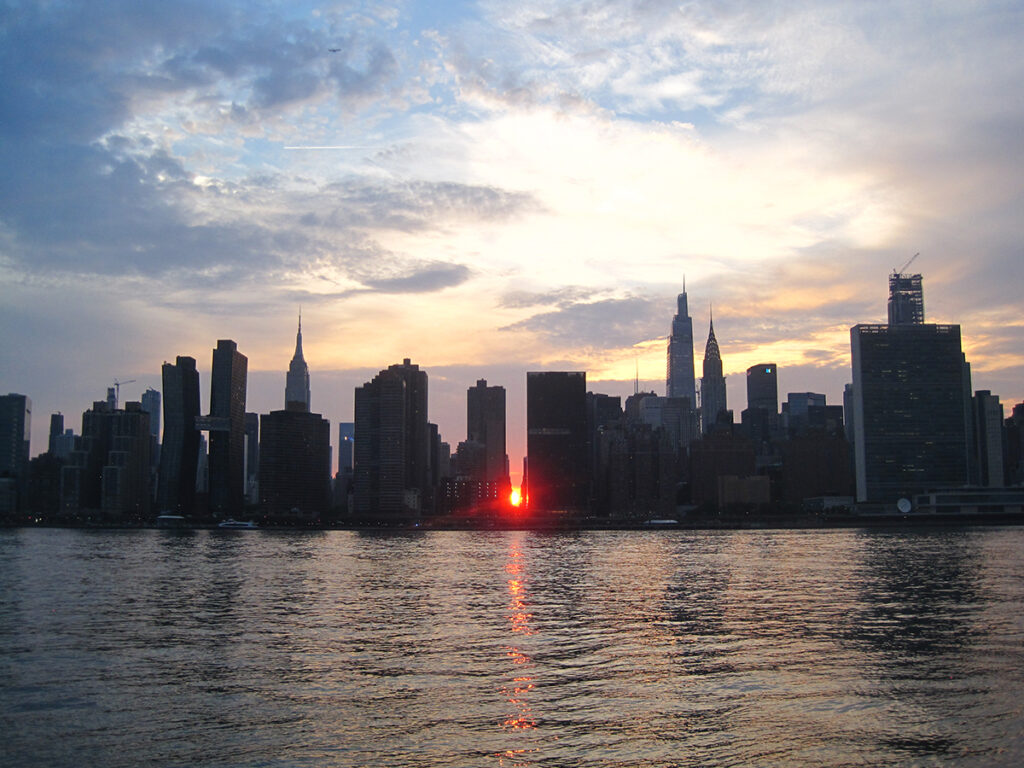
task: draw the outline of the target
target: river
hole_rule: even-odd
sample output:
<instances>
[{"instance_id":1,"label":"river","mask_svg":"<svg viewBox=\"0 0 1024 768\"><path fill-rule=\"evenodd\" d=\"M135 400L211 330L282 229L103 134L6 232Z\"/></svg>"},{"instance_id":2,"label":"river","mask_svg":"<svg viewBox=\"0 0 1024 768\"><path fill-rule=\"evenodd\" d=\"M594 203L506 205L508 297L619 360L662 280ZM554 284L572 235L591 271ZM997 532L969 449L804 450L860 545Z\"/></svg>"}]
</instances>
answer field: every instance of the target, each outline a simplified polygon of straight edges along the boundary
<instances>
[{"instance_id":1,"label":"river","mask_svg":"<svg viewBox=\"0 0 1024 768\"><path fill-rule=\"evenodd\" d=\"M461 532L359 532L3 530L0 540L0 763L12 766L734 766L1023 765L1024 752L1024 528L966 528L951 530Z\"/></svg>"}]
</instances>

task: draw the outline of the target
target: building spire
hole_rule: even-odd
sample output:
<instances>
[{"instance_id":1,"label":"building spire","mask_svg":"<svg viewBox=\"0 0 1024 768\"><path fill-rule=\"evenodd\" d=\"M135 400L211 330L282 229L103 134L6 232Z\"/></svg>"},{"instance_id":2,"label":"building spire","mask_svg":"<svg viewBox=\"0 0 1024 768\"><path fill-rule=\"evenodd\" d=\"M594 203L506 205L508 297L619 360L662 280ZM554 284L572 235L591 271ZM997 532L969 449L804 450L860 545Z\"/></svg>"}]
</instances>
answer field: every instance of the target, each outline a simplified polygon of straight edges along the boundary
<instances>
[{"instance_id":1,"label":"building spire","mask_svg":"<svg viewBox=\"0 0 1024 768\"><path fill-rule=\"evenodd\" d=\"M304 359L302 348L301 306L299 312L295 351L288 370L286 381L285 406L293 409L297 407L309 413L311 405L308 367Z\"/></svg>"},{"instance_id":2,"label":"building spire","mask_svg":"<svg viewBox=\"0 0 1024 768\"><path fill-rule=\"evenodd\" d=\"M296 361L304 362L302 347L301 313L301 307L300 307L298 319L298 327L296 339L296 346L293 358Z\"/></svg>"}]
</instances>

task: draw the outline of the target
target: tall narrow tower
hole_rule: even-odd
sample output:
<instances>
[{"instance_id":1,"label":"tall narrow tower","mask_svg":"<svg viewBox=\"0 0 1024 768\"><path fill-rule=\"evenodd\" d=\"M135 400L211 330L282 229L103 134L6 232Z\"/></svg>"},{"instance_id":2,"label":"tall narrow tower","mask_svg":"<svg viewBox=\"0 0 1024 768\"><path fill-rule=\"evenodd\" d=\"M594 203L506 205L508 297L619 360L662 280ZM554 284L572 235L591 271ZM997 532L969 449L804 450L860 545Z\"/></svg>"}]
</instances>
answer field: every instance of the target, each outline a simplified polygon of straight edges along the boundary
<instances>
[{"instance_id":1,"label":"tall narrow tower","mask_svg":"<svg viewBox=\"0 0 1024 768\"><path fill-rule=\"evenodd\" d=\"M310 412L311 406L309 370L303 356L302 347L301 312L299 316L295 351L288 370L286 378L285 410L299 410L305 412Z\"/></svg>"},{"instance_id":2,"label":"tall narrow tower","mask_svg":"<svg viewBox=\"0 0 1024 768\"><path fill-rule=\"evenodd\" d=\"M726 386L719 346L714 332L712 316L703 363L703 376L701 380L701 415L702 433L707 434L718 420L719 414L727 409L726 392Z\"/></svg>"},{"instance_id":3,"label":"tall narrow tower","mask_svg":"<svg viewBox=\"0 0 1024 768\"><path fill-rule=\"evenodd\" d=\"M667 357L666 394L669 397L684 397L689 398L691 408L696 408L692 318L688 316L687 295L684 282L683 292L677 296L677 312L673 319L671 333L668 340Z\"/></svg>"}]
</instances>

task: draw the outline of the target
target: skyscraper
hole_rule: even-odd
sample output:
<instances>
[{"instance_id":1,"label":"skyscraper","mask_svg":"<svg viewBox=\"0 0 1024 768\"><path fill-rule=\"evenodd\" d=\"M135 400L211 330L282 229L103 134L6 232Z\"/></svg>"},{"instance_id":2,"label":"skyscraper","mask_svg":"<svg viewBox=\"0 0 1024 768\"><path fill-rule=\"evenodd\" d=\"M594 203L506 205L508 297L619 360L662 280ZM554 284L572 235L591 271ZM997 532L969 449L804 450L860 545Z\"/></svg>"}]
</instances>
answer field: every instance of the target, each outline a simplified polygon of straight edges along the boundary
<instances>
[{"instance_id":1,"label":"skyscraper","mask_svg":"<svg viewBox=\"0 0 1024 768\"><path fill-rule=\"evenodd\" d=\"M778 427L779 422L778 411L778 396L777 369L774 363L763 363L749 367L746 372L747 408L742 413L742 422L748 435L756 441L771 440Z\"/></svg>"},{"instance_id":2,"label":"skyscraper","mask_svg":"<svg viewBox=\"0 0 1024 768\"><path fill-rule=\"evenodd\" d=\"M175 364L165 362L162 367L164 426L160 457L158 489L158 513L188 515L194 512L199 454L200 435L195 422L200 413L199 375L194 357L178 356Z\"/></svg>"},{"instance_id":3,"label":"skyscraper","mask_svg":"<svg viewBox=\"0 0 1024 768\"><path fill-rule=\"evenodd\" d=\"M114 408L110 399L94 402L92 409L83 413L81 448L73 451L61 472L61 504L69 513L84 510L103 513L109 520L142 519L148 518L151 504L150 490L151 486L149 416L138 402L127 402L124 409Z\"/></svg>"},{"instance_id":4,"label":"skyscraper","mask_svg":"<svg viewBox=\"0 0 1024 768\"><path fill-rule=\"evenodd\" d=\"M756 364L748 368L746 374L747 403L748 408L765 410L774 413L778 413L778 394L777 369L774 363Z\"/></svg>"},{"instance_id":5,"label":"skyscraper","mask_svg":"<svg viewBox=\"0 0 1024 768\"><path fill-rule=\"evenodd\" d=\"M969 436L969 369L963 358L959 325L922 324L865 325L851 327L851 342L853 377L853 418L857 500L863 502L892 502L935 487L964 486L970 479Z\"/></svg>"},{"instance_id":6,"label":"skyscraper","mask_svg":"<svg viewBox=\"0 0 1024 768\"><path fill-rule=\"evenodd\" d=\"M351 422L344 422L338 424L338 472L352 471L354 459L354 447L355 425Z\"/></svg>"},{"instance_id":7,"label":"skyscraper","mask_svg":"<svg viewBox=\"0 0 1024 768\"><path fill-rule=\"evenodd\" d=\"M973 405L975 447L978 472L978 484L989 487L1000 487L1004 485L1004 438L1003 408L998 396L994 395L988 390L981 390L975 393Z\"/></svg>"},{"instance_id":8,"label":"skyscraper","mask_svg":"<svg viewBox=\"0 0 1024 768\"><path fill-rule=\"evenodd\" d=\"M586 372L528 372L527 377L527 415L528 497L531 510L581 512L588 506L589 486L587 431Z\"/></svg>"},{"instance_id":9,"label":"skyscraper","mask_svg":"<svg viewBox=\"0 0 1024 768\"><path fill-rule=\"evenodd\" d=\"M303 357L302 344L301 319L300 314L294 354L290 362L286 378L285 410L301 410L307 412L311 411L310 380L308 367Z\"/></svg>"},{"instance_id":10,"label":"skyscraper","mask_svg":"<svg viewBox=\"0 0 1024 768\"><path fill-rule=\"evenodd\" d=\"M483 448L482 476L474 479L490 482L499 482L508 477L508 461L506 451L506 390L500 386L488 386L486 380L477 380L476 386L467 389L467 441L479 443Z\"/></svg>"},{"instance_id":11,"label":"skyscraper","mask_svg":"<svg viewBox=\"0 0 1024 768\"><path fill-rule=\"evenodd\" d=\"M24 395L13 393L0 397L0 477L3 487L0 491L0 512L14 512L23 508L26 496L28 467L30 455L31 414L32 404L30 398Z\"/></svg>"},{"instance_id":12,"label":"skyscraper","mask_svg":"<svg viewBox=\"0 0 1024 768\"><path fill-rule=\"evenodd\" d=\"M48 452L52 455L56 455L57 451L58 442L64 433L64 418L61 412L51 414L50 421L50 425L48 438Z\"/></svg>"},{"instance_id":13,"label":"skyscraper","mask_svg":"<svg viewBox=\"0 0 1024 768\"><path fill-rule=\"evenodd\" d=\"M692 319L688 316L687 295L684 282L684 288L677 298L677 312L672 321L671 334L668 341L667 358L666 393L667 397L689 397L690 408L696 408L696 402Z\"/></svg>"},{"instance_id":14,"label":"skyscraper","mask_svg":"<svg viewBox=\"0 0 1024 768\"><path fill-rule=\"evenodd\" d=\"M247 382L247 358L238 351L236 343L230 340L220 340L214 350L211 377L209 471L209 503L211 512L219 518L240 515L243 507L244 491L246 386Z\"/></svg>"},{"instance_id":15,"label":"skyscraper","mask_svg":"<svg viewBox=\"0 0 1024 768\"><path fill-rule=\"evenodd\" d=\"M260 416L259 499L265 513L272 518L309 521L322 520L330 511L330 424L319 414L294 409L275 411Z\"/></svg>"},{"instance_id":16,"label":"skyscraper","mask_svg":"<svg viewBox=\"0 0 1024 768\"><path fill-rule=\"evenodd\" d=\"M359 521L405 522L419 517L429 493L430 464L430 433L427 415L427 375L406 358L401 365L392 365L355 391L355 430L354 515Z\"/></svg>"},{"instance_id":17,"label":"skyscraper","mask_svg":"<svg viewBox=\"0 0 1024 768\"><path fill-rule=\"evenodd\" d=\"M719 346L714 332L712 316L703 361L703 376L701 380L701 415L702 433L706 435L710 432L722 413L727 410L726 386Z\"/></svg>"},{"instance_id":18,"label":"skyscraper","mask_svg":"<svg viewBox=\"0 0 1024 768\"><path fill-rule=\"evenodd\" d=\"M922 274L905 274L894 271L889 277L888 325L915 324L924 324L924 316L922 278Z\"/></svg>"},{"instance_id":19,"label":"skyscraper","mask_svg":"<svg viewBox=\"0 0 1024 768\"><path fill-rule=\"evenodd\" d=\"M161 392L148 387L142 395L141 400L142 409L148 413L150 418L150 434L159 440L161 420L160 418L161 400Z\"/></svg>"}]
</instances>

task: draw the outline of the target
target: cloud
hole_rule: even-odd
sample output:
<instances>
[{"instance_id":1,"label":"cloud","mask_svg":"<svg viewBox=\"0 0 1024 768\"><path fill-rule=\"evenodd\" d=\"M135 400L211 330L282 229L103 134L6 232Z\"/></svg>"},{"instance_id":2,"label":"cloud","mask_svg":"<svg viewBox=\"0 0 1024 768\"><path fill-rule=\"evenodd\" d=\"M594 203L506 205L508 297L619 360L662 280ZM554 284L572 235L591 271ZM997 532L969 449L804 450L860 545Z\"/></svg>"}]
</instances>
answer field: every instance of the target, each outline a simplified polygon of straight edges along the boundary
<instances>
[{"instance_id":1,"label":"cloud","mask_svg":"<svg viewBox=\"0 0 1024 768\"><path fill-rule=\"evenodd\" d=\"M391 229L405 231L442 228L450 223L462 220L488 222L505 220L539 208L539 204L530 193L504 190L493 186L469 185L455 182L414 180L403 182L351 178L327 186L313 198L307 198L307 202L323 211L314 219L318 224L341 228Z\"/></svg>"},{"instance_id":2,"label":"cloud","mask_svg":"<svg viewBox=\"0 0 1024 768\"><path fill-rule=\"evenodd\" d=\"M608 299L587 303L574 303L560 309L536 314L524 320L502 327L503 331L531 331L558 345L580 348L607 349L626 347L664 334L665 318L664 306L655 301L636 296L617 299Z\"/></svg>"}]
</instances>

